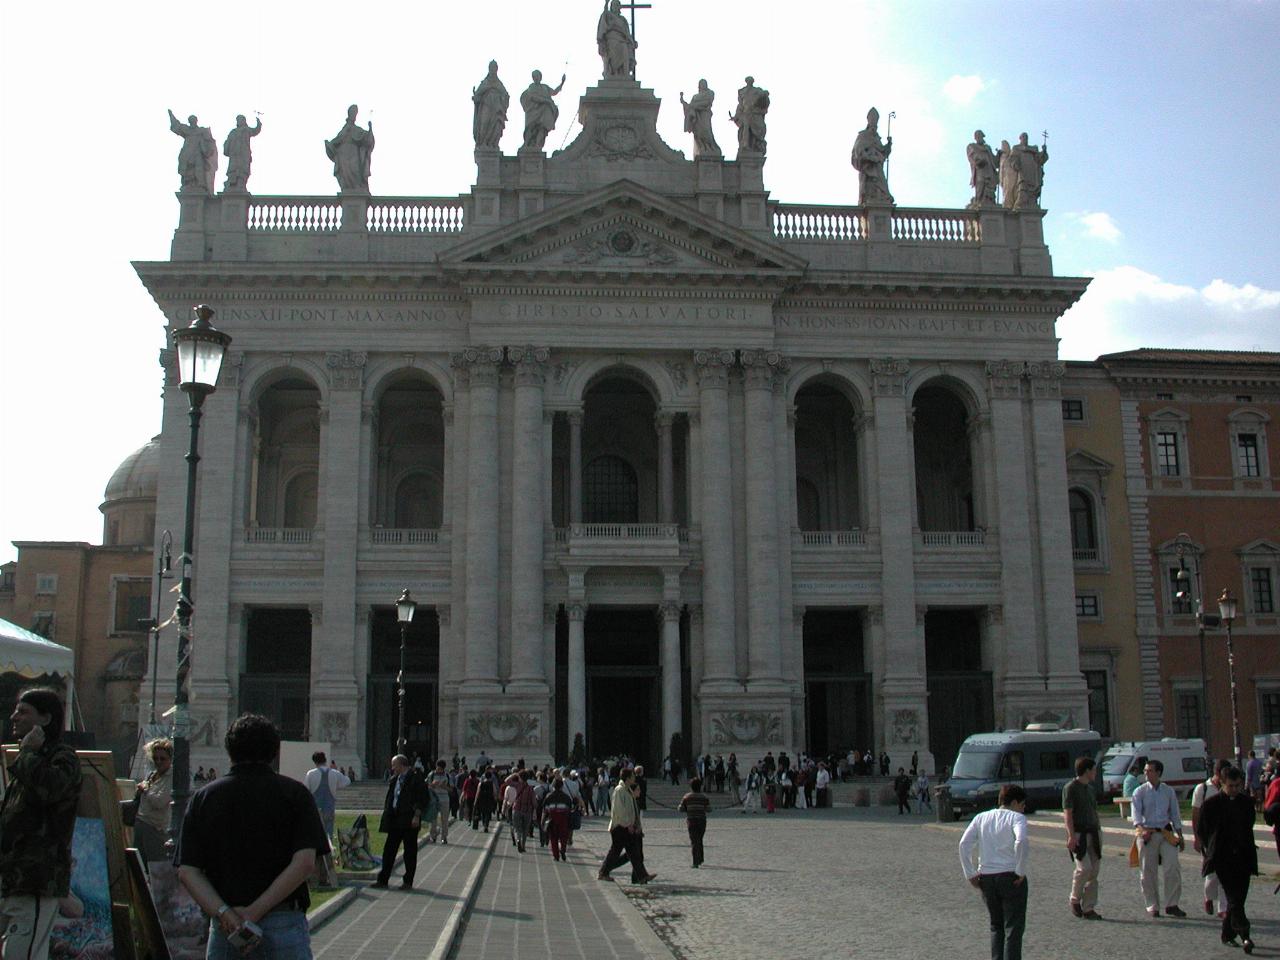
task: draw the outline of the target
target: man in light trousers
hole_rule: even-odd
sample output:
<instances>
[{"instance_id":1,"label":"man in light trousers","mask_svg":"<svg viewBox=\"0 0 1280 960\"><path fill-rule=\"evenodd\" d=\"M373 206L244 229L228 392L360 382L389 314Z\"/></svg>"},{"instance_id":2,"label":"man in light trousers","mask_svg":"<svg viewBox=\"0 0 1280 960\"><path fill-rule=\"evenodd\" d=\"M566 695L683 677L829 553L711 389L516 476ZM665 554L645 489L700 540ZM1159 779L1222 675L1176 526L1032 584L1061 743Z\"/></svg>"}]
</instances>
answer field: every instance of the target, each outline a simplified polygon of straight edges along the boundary
<instances>
[{"instance_id":1,"label":"man in light trousers","mask_svg":"<svg viewBox=\"0 0 1280 960\"><path fill-rule=\"evenodd\" d=\"M1091 920L1102 919L1095 909L1097 901L1099 868L1101 863L1101 831L1093 785L1097 775L1096 763L1090 756L1082 756L1077 759L1075 765L1076 778L1064 786L1062 794L1063 817L1067 835L1067 846L1074 863L1069 905L1074 916Z\"/></svg>"},{"instance_id":2,"label":"man in light trousers","mask_svg":"<svg viewBox=\"0 0 1280 960\"><path fill-rule=\"evenodd\" d=\"M1183 919L1187 914L1180 908L1181 882L1178 852L1185 846L1178 799L1171 786L1162 783L1163 765L1159 759L1149 759L1144 770L1146 781L1133 792L1132 815L1138 845L1141 886L1147 914L1152 920L1160 916L1162 906L1166 915Z\"/></svg>"}]
</instances>

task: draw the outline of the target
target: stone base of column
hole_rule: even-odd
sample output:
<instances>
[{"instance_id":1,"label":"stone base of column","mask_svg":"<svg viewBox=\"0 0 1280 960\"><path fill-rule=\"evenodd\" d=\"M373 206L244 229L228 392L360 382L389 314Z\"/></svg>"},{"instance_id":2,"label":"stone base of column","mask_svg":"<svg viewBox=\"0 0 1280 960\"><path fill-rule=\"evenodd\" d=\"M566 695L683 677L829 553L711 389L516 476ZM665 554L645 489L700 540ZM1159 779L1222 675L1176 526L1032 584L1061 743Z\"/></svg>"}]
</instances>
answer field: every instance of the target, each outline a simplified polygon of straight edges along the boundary
<instances>
[{"instance_id":1,"label":"stone base of column","mask_svg":"<svg viewBox=\"0 0 1280 960\"><path fill-rule=\"evenodd\" d=\"M904 679L886 679L882 685L883 721L882 750L889 754L891 773L901 766L909 769L912 754L917 753L920 768L933 774L938 773L938 766L929 748L927 690L923 679L908 678ZM947 758L941 762L950 764L955 758Z\"/></svg>"},{"instance_id":2,"label":"stone base of column","mask_svg":"<svg viewBox=\"0 0 1280 960\"><path fill-rule=\"evenodd\" d=\"M1006 730L1021 730L1033 723L1056 724L1064 729L1087 728L1089 724L1087 692L1081 676L1050 677L1047 685L1043 677L1006 678L997 721Z\"/></svg>"},{"instance_id":3,"label":"stone base of column","mask_svg":"<svg viewBox=\"0 0 1280 960\"><path fill-rule=\"evenodd\" d=\"M357 743L359 726L358 706L360 702L357 688L352 684L327 685L324 689L313 691L311 699L309 741L329 744L328 757L345 770L349 766L362 768L362 752Z\"/></svg>"},{"instance_id":4,"label":"stone base of column","mask_svg":"<svg viewBox=\"0 0 1280 960\"><path fill-rule=\"evenodd\" d=\"M192 681L190 690L189 723L186 733L190 743L190 768L193 773L201 766L214 768L225 773L231 765L224 746L224 739L230 720L239 715L238 699L227 682L206 682ZM157 722L169 726L174 718L161 715L172 707L173 689L171 680L169 692L165 694L161 685L157 697ZM126 776L118 771L118 776Z\"/></svg>"},{"instance_id":5,"label":"stone base of column","mask_svg":"<svg viewBox=\"0 0 1280 960\"><path fill-rule=\"evenodd\" d=\"M540 693L518 692L509 684L505 692L496 683L483 690L478 690L464 682L457 695L459 752L471 763L483 752L498 764L510 764L521 758L529 765L543 765L552 763L550 736L552 708L549 692L545 686Z\"/></svg>"},{"instance_id":6,"label":"stone base of column","mask_svg":"<svg viewBox=\"0 0 1280 960\"><path fill-rule=\"evenodd\" d=\"M744 688L740 683L730 690L712 689L704 682L699 695L699 716L701 751L707 753L727 755L731 752L738 754L739 768L744 771L770 751L776 757L783 751L793 758L799 753L792 721L792 697L784 684L770 693Z\"/></svg>"}]
</instances>

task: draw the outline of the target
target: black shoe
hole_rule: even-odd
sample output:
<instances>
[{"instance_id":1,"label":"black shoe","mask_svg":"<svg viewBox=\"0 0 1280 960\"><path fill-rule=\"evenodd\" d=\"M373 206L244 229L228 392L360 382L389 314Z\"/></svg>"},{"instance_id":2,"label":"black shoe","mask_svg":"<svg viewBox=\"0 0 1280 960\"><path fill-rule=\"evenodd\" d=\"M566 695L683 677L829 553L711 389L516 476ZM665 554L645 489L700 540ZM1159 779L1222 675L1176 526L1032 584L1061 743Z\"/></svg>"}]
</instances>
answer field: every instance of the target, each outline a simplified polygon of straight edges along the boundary
<instances>
[{"instance_id":1,"label":"black shoe","mask_svg":"<svg viewBox=\"0 0 1280 960\"><path fill-rule=\"evenodd\" d=\"M1240 947L1234 935L1232 936L1221 936L1221 940L1223 945L1231 947Z\"/></svg>"},{"instance_id":2,"label":"black shoe","mask_svg":"<svg viewBox=\"0 0 1280 960\"><path fill-rule=\"evenodd\" d=\"M400 888L405 890L412 889L413 885L411 881L406 881L401 883Z\"/></svg>"},{"instance_id":3,"label":"black shoe","mask_svg":"<svg viewBox=\"0 0 1280 960\"><path fill-rule=\"evenodd\" d=\"M1165 908L1165 914L1172 917L1179 918L1186 918L1187 914L1181 908L1176 905Z\"/></svg>"},{"instance_id":4,"label":"black shoe","mask_svg":"<svg viewBox=\"0 0 1280 960\"><path fill-rule=\"evenodd\" d=\"M1083 910L1079 902L1074 900L1070 902L1070 908L1072 913L1075 917L1080 918L1084 916Z\"/></svg>"},{"instance_id":5,"label":"black shoe","mask_svg":"<svg viewBox=\"0 0 1280 960\"><path fill-rule=\"evenodd\" d=\"M388 882L381 880L377 880L371 884L371 888L380 889L388 889Z\"/></svg>"},{"instance_id":6,"label":"black shoe","mask_svg":"<svg viewBox=\"0 0 1280 960\"><path fill-rule=\"evenodd\" d=\"M1083 913L1083 918L1087 920L1103 920L1102 916L1094 910L1090 910Z\"/></svg>"},{"instance_id":7,"label":"black shoe","mask_svg":"<svg viewBox=\"0 0 1280 960\"><path fill-rule=\"evenodd\" d=\"M1245 937L1242 944L1245 954L1252 954L1254 949L1255 945L1252 939Z\"/></svg>"}]
</instances>

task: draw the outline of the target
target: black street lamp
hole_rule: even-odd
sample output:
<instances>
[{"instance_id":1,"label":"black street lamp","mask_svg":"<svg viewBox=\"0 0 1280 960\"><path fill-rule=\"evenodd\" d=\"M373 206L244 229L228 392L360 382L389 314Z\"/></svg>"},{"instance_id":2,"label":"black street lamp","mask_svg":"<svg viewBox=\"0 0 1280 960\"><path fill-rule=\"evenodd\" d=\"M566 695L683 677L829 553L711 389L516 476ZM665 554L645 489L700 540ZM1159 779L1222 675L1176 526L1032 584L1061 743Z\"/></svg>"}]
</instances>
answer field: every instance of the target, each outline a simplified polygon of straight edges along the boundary
<instances>
[{"instance_id":1,"label":"black street lamp","mask_svg":"<svg viewBox=\"0 0 1280 960\"><path fill-rule=\"evenodd\" d=\"M173 537L170 530L165 529L162 534L157 558L155 615L153 619L139 621L139 625L144 625L151 632L153 641L151 659L152 680L150 702L150 723L153 727L157 721L158 650L161 628L160 617L163 598L163 583L170 575L172 561L171 556Z\"/></svg>"},{"instance_id":2,"label":"black street lamp","mask_svg":"<svg viewBox=\"0 0 1280 960\"><path fill-rule=\"evenodd\" d=\"M1205 635L1206 628L1216 628L1220 622L1214 614L1206 614L1203 607L1199 562L1195 558L1195 580L1194 597L1192 596L1191 579L1184 560L1184 553L1187 547L1193 543L1189 535L1184 532L1175 537L1175 548L1179 563L1179 569L1176 576L1177 588L1174 599L1179 603L1194 602L1196 617L1200 659L1202 722L1203 737L1211 755L1211 715L1209 698Z\"/></svg>"},{"instance_id":3,"label":"black street lamp","mask_svg":"<svg viewBox=\"0 0 1280 960\"><path fill-rule=\"evenodd\" d=\"M397 678L398 690L398 723L397 754L405 754L407 746L406 697L406 665L407 631L416 611L417 604L411 597L407 588L396 602L397 619L400 626L400 666Z\"/></svg>"},{"instance_id":4,"label":"black street lamp","mask_svg":"<svg viewBox=\"0 0 1280 960\"><path fill-rule=\"evenodd\" d=\"M1237 613L1237 601L1228 589L1224 589L1218 601L1221 620L1226 624L1226 638L1232 717L1233 741L1235 751L1236 765L1242 767L1244 754L1239 722L1237 686L1234 665L1234 655L1232 633L1232 625Z\"/></svg>"},{"instance_id":5,"label":"black street lamp","mask_svg":"<svg viewBox=\"0 0 1280 960\"><path fill-rule=\"evenodd\" d=\"M189 698L188 681L190 669L191 623L193 600L191 576L194 536L199 427L204 399L215 391L219 372L232 337L212 327L213 309L203 304L194 307L196 318L189 327L173 331L172 338L177 355L181 390L189 397L189 448L185 458L188 464L183 549L180 557L181 581L177 604L178 632L177 667L173 727L174 733L173 784L170 829L172 842L177 843L190 794Z\"/></svg>"}]
</instances>

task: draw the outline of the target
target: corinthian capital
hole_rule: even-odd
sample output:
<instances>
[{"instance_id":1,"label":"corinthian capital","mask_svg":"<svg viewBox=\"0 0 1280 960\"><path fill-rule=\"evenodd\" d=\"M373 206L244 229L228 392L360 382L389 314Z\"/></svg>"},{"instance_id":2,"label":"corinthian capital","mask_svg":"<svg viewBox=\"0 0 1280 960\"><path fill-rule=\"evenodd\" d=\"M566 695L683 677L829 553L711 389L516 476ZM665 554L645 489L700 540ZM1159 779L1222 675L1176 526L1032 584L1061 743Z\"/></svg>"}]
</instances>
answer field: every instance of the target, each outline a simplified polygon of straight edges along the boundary
<instances>
[{"instance_id":1,"label":"corinthian capital","mask_svg":"<svg viewBox=\"0 0 1280 960\"><path fill-rule=\"evenodd\" d=\"M778 352L755 349L745 349L740 352L741 363L745 373L748 385L771 388L777 378L789 368L789 360Z\"/></svg>"},{"instance_id":2,"label":"corinthian capital","mask_svg":"<svg viewBox=\"0 0 1280 960\"><path fill-rule=\"evenodd\" d=\"M727 385L728 370L734 365L734 354L732 350L717 348L697 350L694 353L694 365L698 378L700 386L723 386Z\"/></svg>"},{"instance_id":3,"label":"corinthian capital","mask_svg":"<svg viewBox=\"0 0 1280 960\"><path fill-rule=\"evenodd\" d=\"M510 346L505 349L507 358L514 368L517 385L540 385L545 381L546 365L551 353L547 347L525 346Z\"/></svg>"}]
</instances>

